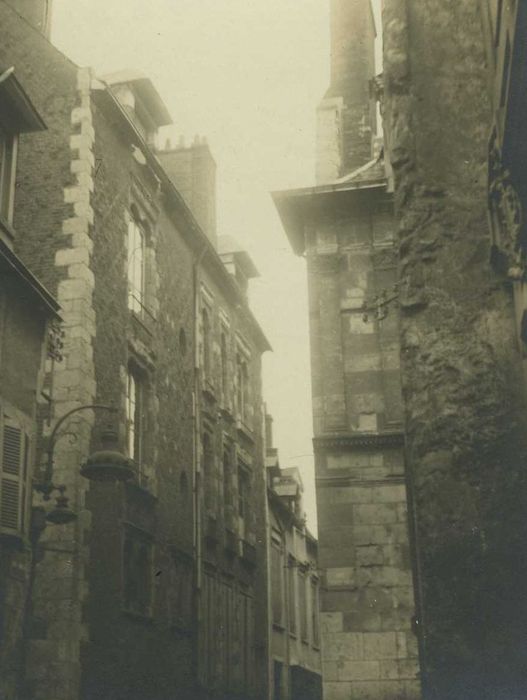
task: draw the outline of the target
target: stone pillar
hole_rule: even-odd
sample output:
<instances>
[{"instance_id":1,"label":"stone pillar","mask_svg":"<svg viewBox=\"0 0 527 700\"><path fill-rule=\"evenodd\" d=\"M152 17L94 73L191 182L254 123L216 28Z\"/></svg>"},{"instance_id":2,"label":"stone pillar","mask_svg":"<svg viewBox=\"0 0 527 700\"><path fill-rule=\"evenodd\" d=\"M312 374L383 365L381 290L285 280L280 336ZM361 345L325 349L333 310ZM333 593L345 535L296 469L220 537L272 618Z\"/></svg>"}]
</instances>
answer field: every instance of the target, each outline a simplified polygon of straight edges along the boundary
<instances>
[{"instance_id":1,"label":"stone pillar","mask_svg":"<svg viewBox=\"0 0 527 700\"><path fill-rule=\"evenodd\" d=\"M80 467L88 455L94 414L89 410L71 418L64 430L75 437L62 436L57 442L54 457L53 483L66 485L71 508L79 515L72 524L47 527L41 539L40 561L37 567L34 591L34 614L39 623L35 636L30 642L28 672L28 696L33 700L76 700L79 696L81 643L87 639L87 629L82 620L83 604L88 592L85 572L88 554L86 538L90 525L90 512L86 509L85 500L89 482L80 476ZM63 362L55 366L54 389L54 417L48 433L59 417L77 406L94 403L96 395L93 343L95 332L95 313L93 307L94 276L91 268L93 211L91 203L94 160L93 152L94 132L92 121L90 89L91 75L88 69L78 69L78 103L71 115L72 133L70 137L72 184L64 189L64 201L71 204L71 216L62 223L64 247L56 252L55 265L65 269L66 275L58 286L57 294L65 330Z\"/></svg>"}]
</instances>

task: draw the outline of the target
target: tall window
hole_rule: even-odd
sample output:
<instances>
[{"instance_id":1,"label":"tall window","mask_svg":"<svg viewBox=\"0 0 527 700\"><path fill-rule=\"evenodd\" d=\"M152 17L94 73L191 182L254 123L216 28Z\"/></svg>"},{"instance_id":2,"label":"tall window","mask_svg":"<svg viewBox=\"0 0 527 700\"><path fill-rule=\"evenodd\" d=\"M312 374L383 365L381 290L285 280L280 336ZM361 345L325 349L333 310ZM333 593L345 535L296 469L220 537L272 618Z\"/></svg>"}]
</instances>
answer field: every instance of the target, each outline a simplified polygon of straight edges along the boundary
<instances>
[{"instance_id":1,"label":"tall window","mask_svg":"<svg viewBox=\"0 0 527 700\"><path fill-rule=\"evenodd\" d=\"M143 311L145 303L145 247L146 243L144 230L136 218L131 218L128 227L128 305L131 310L139 314Z\"/></svg>"},{"instance_id":2,"label":"tall window","mask_svg":"<svg viewBox=\"0 0 527 700\"><path fill-rule=\"evenodd\" d=\"M220 349L221 355L221 393L224 407L227 403L228 375L228 366L227 341L226 337L225 332L222 332L221 337L221 345Z\"/></svg>"},{"instance_id":3,"label":"tall window","mask_svg":"<svg viewBox=\"0 0 527 700\"><path fill-rule=\"evenodd\" d=\"M14 188L17 136L12 134L7 133L0 129L0 216L11 224L12 220L14 197Z\"/></svg>"},{"instance_id":4,"label":"tall window","mask_svg":"<svg viewBox=\"0 0 527 700\"><path fill-rule=\"evenodd\" d=\"M246 421L248 417L248 404L249 388L247 362L239 353L237 356L237 403L239 416L242 421Z\"/></svg>"},{"instance_id":5,"label":"tall window","mask_svg":"<svg viewBox=\"0 0 527 700\"><path fill-rule=\"evenodd\" d=\"M238 467L238 508L240 537L245 538L247 534L247 523L249 515L249 505L250 483L249 473L242 467Z\"/></svg>"},{"instance_id":6,"label":"tall window","mask_svg":"<svg viewBox=\"0 0 527 700\"><path fill-rule=\"evenodd\" d=\"M231 494L232 487L231 464L231 459L229 449L225 447L223 454L223 499L225 510L227 511L232 502L232 492ZM228 520L227 516L225 520Z\"/></svg>"},{"instance_id":7,"label":"tall window","mask_svg":"<svg viewBox=\"0 0 527 700\"><path fill-rule=\"evenodd\" d=\"M145 386L143 378L135 368L130 367L128 371L127 382L126 410L127 418L127 443L128 455L137 464L140 481L143 481L144 455L144 433L145 423L144 416Z\"/></svg>"},{"instance_id":8,"label":"tall window","mask_svg":"<svg viewBox=\"0 0 527 700\"><path fill-rule=\"evenodd\" d=\"M202 310L202 328L203 350L203 368L205 377L210 379L211 373L211 327L209 311L204 307Z\"/></svg>"},{"instance_id":9,"label":"tall window","mask_svg":"<svg viewBox=\"0 0 527 700\"><path fill-rule=\"evenodd\" d=\"M215 507L215 486L214 481L215 477L214 472L214 456L211 438L208 432L204 432L202 441L203 453L203 476L205 503L208 510L214 511Z\"/></svg>"},{"instance_id":10,"label":"tall window","mask_svg":"<svg viewBox=\"0 0 527 700\"><path fill-rule=\"evenodd\" d=\"M281 547L280 543L273 538L271 544L271 593L272 621L274 625L283 626L283 561Z\"/></svg>"},{"instance_id":11,"label":"tall window","mask_svg":"<svg viewBox=\"0 0 527 700\"><path fill-rule=\"evenodd\" d=\"M291 557L289 556L287 573L288 577L288 610L289 632L292 634L296 634L296 579L295 573L296 569L296 561Z\"/></svg>"},{"instance_id":12,"label":"tall window","mask_svg":"<svg viewBox=\"0 0 527 700\"><path fill-rule=\"evenodd\" d=\"M319 615L318 588L317 580L313 579L311 581L311 607L312 629L312 644L317 647L320 645Z\"/></svg>"},{"instance_id":13,"label":"tall window","mask_svg":"<svg viewBox=\"0 0 527 700\"><path fill-rule=\"evenodd\" d=\"M123 552L123 603L126 610L144 616L150 616L152 605L152 544L148 537L139 531L134 531L130 528L125 530Z\"/></svg>"},{"instance_id":14,"label":"tall window","mask_svg":"<svg viewBox=\"0 0 527 700\"><path fill-rule=\"evenodd\" d=\"M306 579L304 575L298 575L298 588L299 596L298 594L300 618L300 629L302 641L308 641L308 617L307 602Z\"/></svg>"}]
</instances>

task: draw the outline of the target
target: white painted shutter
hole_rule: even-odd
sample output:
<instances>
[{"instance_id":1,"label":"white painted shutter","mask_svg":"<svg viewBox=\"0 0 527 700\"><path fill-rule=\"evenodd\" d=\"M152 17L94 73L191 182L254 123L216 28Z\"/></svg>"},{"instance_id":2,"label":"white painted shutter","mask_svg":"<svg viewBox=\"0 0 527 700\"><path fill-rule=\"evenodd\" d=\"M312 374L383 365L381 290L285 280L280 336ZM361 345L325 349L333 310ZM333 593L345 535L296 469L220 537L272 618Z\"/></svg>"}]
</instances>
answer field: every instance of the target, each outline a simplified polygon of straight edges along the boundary
<instances>
[{"instance_id":1,"label":"white painted shutter","mask_svg":"<svg viewBox=\"0 0 527 700\"><path fill-rule=\"evenodd\" d=\"M25 480L26 437L19 425L4 413L2 424L0 425L1 433L0 492L0 531L11 534L20 534L23 529L24 520Z\"/></svg>"}]
</instances>

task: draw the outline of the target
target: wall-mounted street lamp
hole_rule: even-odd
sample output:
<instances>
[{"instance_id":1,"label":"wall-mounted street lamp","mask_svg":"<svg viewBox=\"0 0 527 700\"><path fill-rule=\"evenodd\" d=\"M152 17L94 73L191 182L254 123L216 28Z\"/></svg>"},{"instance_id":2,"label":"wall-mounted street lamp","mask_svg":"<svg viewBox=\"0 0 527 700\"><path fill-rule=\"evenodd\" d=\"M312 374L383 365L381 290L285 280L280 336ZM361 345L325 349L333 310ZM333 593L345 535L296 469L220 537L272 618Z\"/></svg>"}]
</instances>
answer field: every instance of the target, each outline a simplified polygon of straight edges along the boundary
<instances>
[{"instance_id":1,"label":"wall-mounted street lamp","mask_svg":"<svg viewBox=\"0 0 527 700\"><path fill-rule=\"evenodd\" d=\"M73 414L85 410L103 410L113 413L118 412L115 407L99 404L89 404L74 408L63 415L56 423L47 441L46 454L46 464L42 480L34 482L33 489L42 494L45 501L49 501L53 492L57 490L56 507L46 515L46 520L55 524L66 524L75 520L77 516L69 507L64 485L57 485L53 484L54 452L57 442L65 433L58 431ZM106 429L101 437L103 448L89 456L80 469L81 476L93 481L126 481L133 477L134 472L131 460L117 450L117 436L115 431L111 429Z\"/></svg>"},{"instance_id":2,"label":"wall-mounted street lamp","mask_svg":"<svg viewBox=\"0 0 527 700\"><path fill-rule=\"evenodd\" d=\"M375 320L379 321L383 320L388 314L388 308L390 304L396 301L399 297L399 283L395 283L392 288L383 290L377 295L373 296L370 300L366 299L363 304L361 309L363 313L362 319L364 323L368 323L371 315Z\"/></svg>"}]
</instances>

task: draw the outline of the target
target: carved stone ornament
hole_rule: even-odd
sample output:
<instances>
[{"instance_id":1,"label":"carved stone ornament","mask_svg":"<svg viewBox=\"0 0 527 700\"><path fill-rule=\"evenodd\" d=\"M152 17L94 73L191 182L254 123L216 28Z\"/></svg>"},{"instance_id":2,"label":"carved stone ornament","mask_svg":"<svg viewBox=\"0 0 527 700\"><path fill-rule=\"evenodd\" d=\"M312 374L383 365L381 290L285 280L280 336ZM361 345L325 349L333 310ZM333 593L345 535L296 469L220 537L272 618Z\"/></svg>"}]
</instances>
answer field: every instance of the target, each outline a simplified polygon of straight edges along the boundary
<instances>
[{"instance_id":1,"label":"carved stone ornament","mask_svg":"<svg viewBox=\"0 0 527 700\"><path fill-rule=\"evenodd\" d=\"M509 170L503 166L501 155L494 133L490 143L489 156L489 183L488 190L492 229L493 241L502 254L506 256L508 269L508 276L513 279L519 279L523 277L526 266L525 254L521 245L523 218L521 201L515 188Z\"/></svg>"}]
</instances>

